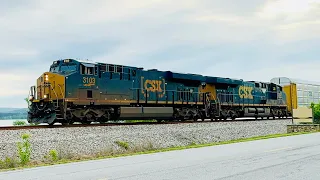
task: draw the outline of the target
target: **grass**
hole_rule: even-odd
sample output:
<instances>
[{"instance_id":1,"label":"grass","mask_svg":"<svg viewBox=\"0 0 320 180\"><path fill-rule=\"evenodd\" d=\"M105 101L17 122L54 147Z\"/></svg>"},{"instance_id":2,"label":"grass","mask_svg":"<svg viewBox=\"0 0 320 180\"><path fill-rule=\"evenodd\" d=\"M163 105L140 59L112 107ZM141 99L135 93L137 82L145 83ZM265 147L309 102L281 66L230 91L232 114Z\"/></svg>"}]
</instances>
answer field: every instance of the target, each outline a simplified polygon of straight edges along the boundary
<instances>
[{"instance_id":1,"label":"grass","mask_svg":"<svg viewBox=\"0 0 320 180\"><path fill-rule=\"evenodd\" d=\"M27 123L24 121L20 120L16 120L13 122L13 126L25 126Z\"/></svg>"},{"instance_id":2,"label":"grass","mask_svg":"<svg viewBox=\"0 0 320 180\"><path fill-rule=\"evenodd\" d=\"M247 138L238 139L234 140L219 142L204 144L197 144L193 142L186 146L168 147L170 148L157 149L150 143L145 144L145 146L138 146L130 147L128 142L116 141L115 143L119 146L121 150L116 151L111 149L104 151L92 156L64 156L60 154L55 150L50 150L48 156L46 156L47 161L40 162L32 161L24 165L16 163L16 160L8 158L2 162L2 167L0 162L0 167L1 171L5 171L36 167L43 166L48 166L58 164L62 164L74 162L103 159L110 158L130 156L144 154L149 154L154 153L171 151L188 149L193 148L198 148L212 146L244 142L274 138L290 136L306 134L314 133L316 132L300 132L296 133L277 134Z\"/></svg>"},{"instance_id":3,"label":"grass","mask_svg":"<svg viewBox=\"0 0 320 180\"><path fill-rule=\"evenodd\" d=\"M129 145L128 142L119 141L115 141L115 143L121 147L126 149L127 151L129 149Z\"/></svg>"},{"instance_id":4,"label":"grass","mask_svg":"<svg viewBox=\"0 0 320 180\"><path fill-rule=\"evenodd\" d=\"M126 123L131 123L144 122L157 122L157 120L125 120Z\"/></svg>"},{"instance_id":5,"label":"grass","mask_svg":"<svg viewBox=\"0 0 320 180\"><path fill-rule=\"evenodd\" d=\"M15 126L27 126L25 125L33 126L40 125L37 123L26 123L25 121L21 120L16 120L12 123L14 127Z\"/></svg>"}]
</instances>

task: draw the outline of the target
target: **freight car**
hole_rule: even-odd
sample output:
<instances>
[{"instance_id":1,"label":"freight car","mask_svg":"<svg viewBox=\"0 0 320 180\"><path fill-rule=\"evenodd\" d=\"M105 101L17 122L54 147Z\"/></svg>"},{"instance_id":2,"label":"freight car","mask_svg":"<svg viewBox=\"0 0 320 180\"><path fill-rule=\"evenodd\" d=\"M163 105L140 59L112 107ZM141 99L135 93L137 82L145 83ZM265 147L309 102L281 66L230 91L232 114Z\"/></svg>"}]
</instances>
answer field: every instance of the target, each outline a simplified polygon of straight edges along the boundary
<instances>
[{"instance_id":1,"label":"freight car","mask_svg":"<svg viewBox=\"0 0 320 180\"><path fill-rule=\"evenodd\" d=\"M168 71L160 71L155 69L147 70L138 67L101 63L71 59L61 59L53 62L49 71L42 74L37 80L36 86L31 87L30 92L28 118L28 123L47 123L51 125L57 122L64 124L71 124L75 122L86 124L93 122L105 123L110 120L147 119L154 119L161 121L211 119L212 121L221 119L245 117L266 118L285 117L290 115L287 107L286 94L282 91L282 87L272 83L240 80L220 77L216 77L179 73Z\"/></svg>"}]
</instances>

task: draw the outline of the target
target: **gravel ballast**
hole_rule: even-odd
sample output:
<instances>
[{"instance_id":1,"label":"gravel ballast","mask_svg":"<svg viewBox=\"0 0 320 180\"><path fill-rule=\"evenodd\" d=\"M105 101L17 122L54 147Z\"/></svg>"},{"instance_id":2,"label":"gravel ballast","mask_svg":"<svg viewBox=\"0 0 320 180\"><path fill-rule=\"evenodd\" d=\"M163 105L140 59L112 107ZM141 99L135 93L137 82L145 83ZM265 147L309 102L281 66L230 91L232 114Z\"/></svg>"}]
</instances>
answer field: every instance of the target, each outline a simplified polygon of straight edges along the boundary
<instances>
[{"instance_id":1,"label":"gravel ballast","mask_svg":"<svg viewBox=\"0 0 320 180\"><path fill-rule=\"evenodd\" d=\"M291 120L261 120L257 121L221 122L207 123L173 124L150 125L116 126L92 127L66 128L38 129L22 130L10 130L0 131L0 159L7 157L17 157L17 142L22 142L21 135L25 133L30 134L30 140L32 148L31 160L39 160L43 159L45 155L48 155L49 151L54 149L65 156L73 155L91 155L108 151L112 148L115 150L123 149L114 142L118 141L127 142L130 147L145 146L152 144L153 147L160 148L179 146L184 146L192 144L207 143L217 142L266 135L283 133L287 132L287 125L291 124Z\"/></svg>"}]
</instances>

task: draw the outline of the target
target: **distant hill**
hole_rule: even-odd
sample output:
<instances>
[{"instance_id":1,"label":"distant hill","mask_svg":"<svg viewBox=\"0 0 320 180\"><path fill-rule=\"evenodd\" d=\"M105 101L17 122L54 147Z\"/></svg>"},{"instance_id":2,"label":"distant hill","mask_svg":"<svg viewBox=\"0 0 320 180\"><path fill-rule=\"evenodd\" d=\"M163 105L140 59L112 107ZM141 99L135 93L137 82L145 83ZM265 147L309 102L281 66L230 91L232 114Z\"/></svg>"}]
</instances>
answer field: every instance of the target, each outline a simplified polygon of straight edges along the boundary
<instances>
[{"instance_id":1,"label":"distant hill","mask_svg":"<svg viewBox=\"0 0 320 180\"><path fill-rule=\"evenodd\" d=\"M27 117L27 110L29 109L25 108L0 108L0 120L9 119L26 119Z\"/></svg>"},{"instance_id":2,"label":"distant hill","mask_svg":"<svg viewBox=\"0 0 320 180\"><path fill-rule=\"evenodd\" d=\"M4 113L9 112L15 110L19 109L18 108L4 108L0 108L0 113ZM21 109L20 107L19 110L20 109Z\"/></svg>"},{"instance_id":3,"label":"distant hill","mask_svg":"<svg viewBox=\"0 0 320 180\"><path fill-rule=\"evenodd\" d=\"M0 108L0 113L10 113L23 112L27 111L28 108Z\"/></svg>"}]
</instances>

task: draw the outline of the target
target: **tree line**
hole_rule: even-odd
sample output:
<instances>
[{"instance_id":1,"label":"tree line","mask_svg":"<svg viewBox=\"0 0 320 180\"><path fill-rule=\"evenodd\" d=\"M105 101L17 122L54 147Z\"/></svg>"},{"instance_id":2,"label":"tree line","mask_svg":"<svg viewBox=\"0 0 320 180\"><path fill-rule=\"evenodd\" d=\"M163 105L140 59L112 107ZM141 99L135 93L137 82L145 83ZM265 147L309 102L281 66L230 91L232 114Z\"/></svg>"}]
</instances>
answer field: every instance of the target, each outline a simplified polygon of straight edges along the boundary
<instances>
[{"instance_id":1,"label":"tree line","mask_svg":"<svg viewBox=\"0 0 320 180\"><path fill-rule=\"evenodd\" d=\"M27 114L26 112L24 113L0 113L0 120L4 120L15 119L27 119Z\"/></svg>"}]
</instances>

